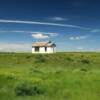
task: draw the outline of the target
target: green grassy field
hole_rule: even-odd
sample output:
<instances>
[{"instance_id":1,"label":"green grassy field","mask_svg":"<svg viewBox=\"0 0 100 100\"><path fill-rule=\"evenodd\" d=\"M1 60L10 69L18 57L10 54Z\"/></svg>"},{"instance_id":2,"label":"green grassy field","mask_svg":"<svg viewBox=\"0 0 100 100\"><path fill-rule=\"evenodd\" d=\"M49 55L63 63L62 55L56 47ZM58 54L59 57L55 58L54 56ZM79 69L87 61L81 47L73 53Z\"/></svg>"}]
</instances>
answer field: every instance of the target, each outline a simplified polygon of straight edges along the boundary
<instances>
[{"instance_id":1,"label":"green grassy field","mask_svg":"<svg viewBox=\"0 0 100 100\"><path fill-rule=\"evenodd\" d=\"M99 100L100 96L100 53L63 53L49 54L39 55L41 54L17 53L0 53L0 100Z\"/></svg>"}]
</instances>

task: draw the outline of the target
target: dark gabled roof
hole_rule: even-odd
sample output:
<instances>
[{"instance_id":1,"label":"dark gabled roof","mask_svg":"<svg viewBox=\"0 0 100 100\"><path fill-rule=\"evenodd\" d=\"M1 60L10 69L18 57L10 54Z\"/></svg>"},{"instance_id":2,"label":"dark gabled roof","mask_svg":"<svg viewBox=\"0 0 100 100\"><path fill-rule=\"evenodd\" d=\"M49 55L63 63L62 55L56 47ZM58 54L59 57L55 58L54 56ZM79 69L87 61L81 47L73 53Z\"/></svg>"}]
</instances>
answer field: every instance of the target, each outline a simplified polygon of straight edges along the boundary
<instances>
[{"instance_id":1,"label":"dark gabled roof","mask_svg":"<svg viewBox=\"0 0 100 100\"><path fill-rule=\"evenodd\" d=\"M55 47L56 45L50 41L48 42L35 42L31 45L34 47Z\"/></svg>"}]
</instances>

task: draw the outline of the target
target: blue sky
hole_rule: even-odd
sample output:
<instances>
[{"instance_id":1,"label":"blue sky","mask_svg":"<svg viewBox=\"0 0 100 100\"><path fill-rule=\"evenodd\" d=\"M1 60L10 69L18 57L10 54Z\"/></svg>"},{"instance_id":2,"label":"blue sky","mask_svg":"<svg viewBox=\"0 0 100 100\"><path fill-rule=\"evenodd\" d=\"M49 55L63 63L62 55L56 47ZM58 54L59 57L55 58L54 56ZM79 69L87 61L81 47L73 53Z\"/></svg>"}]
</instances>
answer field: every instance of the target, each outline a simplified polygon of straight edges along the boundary
<instances>
[{"instance_id":1,"label":"blue sky","mask_svg":"<svg viewBox=\"0 0 100 100\"><path fill-rule=\"evenodd\" d=\"M57 51L100 51L100 44L99 46L100 40L100 1L98 0L0 0L0 51L27 51L31 52L31 48L32 42L37 41L50 41L48 40L55 42L57 46Z\"/></svg>"}]
</instances>

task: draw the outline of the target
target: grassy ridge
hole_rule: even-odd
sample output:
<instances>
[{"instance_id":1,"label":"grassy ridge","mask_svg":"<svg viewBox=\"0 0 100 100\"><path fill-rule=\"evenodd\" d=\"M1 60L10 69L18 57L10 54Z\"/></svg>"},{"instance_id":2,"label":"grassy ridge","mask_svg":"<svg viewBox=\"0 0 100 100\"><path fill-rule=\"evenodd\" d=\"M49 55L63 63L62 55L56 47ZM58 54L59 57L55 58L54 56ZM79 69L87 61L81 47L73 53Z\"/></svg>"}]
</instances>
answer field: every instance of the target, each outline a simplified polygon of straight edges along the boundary
<instances>
[{"instance_id":1,"label":"grassy ridge","mask_svg":"<svg viewBox=\"0 0 100 100\"><path fill-rule=\"evenodd\" d=\"M18 54L14 53L0 53L0 100L99 100L100 92L100 53L65 53L47 54L39 54L21 53Z\"/></svg>"}]
</instances>

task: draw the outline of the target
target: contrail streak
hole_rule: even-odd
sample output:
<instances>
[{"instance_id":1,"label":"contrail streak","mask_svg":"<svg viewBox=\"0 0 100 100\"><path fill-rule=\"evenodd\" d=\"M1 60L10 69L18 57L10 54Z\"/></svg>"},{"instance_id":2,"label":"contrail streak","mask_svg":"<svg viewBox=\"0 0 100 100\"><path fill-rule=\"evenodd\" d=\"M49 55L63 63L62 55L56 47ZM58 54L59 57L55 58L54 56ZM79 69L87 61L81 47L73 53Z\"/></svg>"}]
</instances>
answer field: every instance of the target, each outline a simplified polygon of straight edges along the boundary
<instances>
[{"instance_id":1,"label":"contrail streak","mask_svg":"<svg viewBox=\"0 0 100 100\"><path fill-rule=\"evenodd\" d=\"M90 30L90 28L87 28L75 25L66 24L52 23L44 22L32 21L28 21L14 20L4 20L0 19L0 23L12 23L25 24L32 24L43 25L54 26L65 27L74 28L86 30Z\"/></svg>"}]
</instances>

